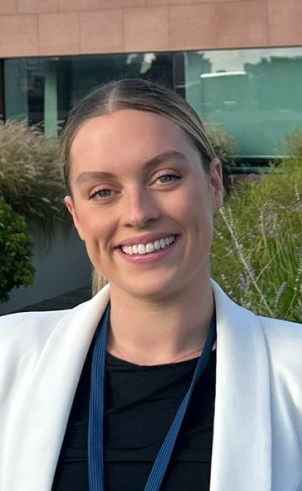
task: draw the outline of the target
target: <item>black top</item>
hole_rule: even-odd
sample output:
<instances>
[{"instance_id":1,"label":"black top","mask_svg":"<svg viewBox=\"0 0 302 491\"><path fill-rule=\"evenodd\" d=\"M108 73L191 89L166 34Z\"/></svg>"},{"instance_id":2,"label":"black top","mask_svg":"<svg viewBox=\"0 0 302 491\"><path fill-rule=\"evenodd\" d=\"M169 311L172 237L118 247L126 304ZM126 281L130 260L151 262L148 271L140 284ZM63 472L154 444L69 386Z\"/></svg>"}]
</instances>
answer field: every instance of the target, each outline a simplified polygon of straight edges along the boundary
<instances>
[{"instance_id":1,"label":"black top","mask_svg":"<svg viewBox=\"0 0 302 491\"><path fill-rule=\"evenodd\" d=\"M106 366L105 449L105 491L143 491L145 485L155 459L181 401L188 389L197 363L197 359L171 364L152 366L139 366L116 358L107 353ZM209 363L196 387L175 448L172 460L162 485L161 491L209 491L214 409L216 360L216 352L213 350ZM55 475L52 491L89 491L88 478L87 451L90 379L92 346L84 366L71 411Z\"/></svg>"}]
</instances>

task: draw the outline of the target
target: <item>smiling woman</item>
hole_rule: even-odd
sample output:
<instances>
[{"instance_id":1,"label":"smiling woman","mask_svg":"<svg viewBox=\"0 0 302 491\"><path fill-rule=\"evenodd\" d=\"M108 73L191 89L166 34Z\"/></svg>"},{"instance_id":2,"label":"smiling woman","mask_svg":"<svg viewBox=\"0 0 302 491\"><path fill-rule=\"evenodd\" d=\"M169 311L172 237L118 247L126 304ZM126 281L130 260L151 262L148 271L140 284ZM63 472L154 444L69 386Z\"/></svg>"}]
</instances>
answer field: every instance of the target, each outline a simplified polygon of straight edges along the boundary
<instances>
[{"instance_id":1,"label":"smiling woman","mask_svg":"<svg viewBox=\"0 0 302 491\"><path fill-rule=\"evenodd\" d=\"M0 488L12 491L97 491L226 491L300 491L302 482L302 453L298 443L302 438L301 406L302 402L301 325L260 318L234 304L210 278L210 254L214 215L222 204L223 191L220 164L207 140L202 123L185 101L163 87L141 80L121 80L99 88L87 96L71 113L62 136L61 156L67 190L65 202L94 267L109 283L91 300L70 311L7 316L1 319L1 375L0 396L6 403L0 417L1 427L6 429L0 445ZM52 410L48 421L44 417L50 406ZM20 453L20 438L26 447ZM18 407L27 407L26 415Z\"/></svg>"},{"instance_id":2,"label":"smiling woman","mask_svg":"<svg viewBox=\"0 0 302 491\"><path fill-rule=\"evenodd\" d=\"M175 300L180 297L196 295L196 291L204 291L204 334L206 330L213 308L211 297L209 255L211 243L213 214L219 209L222 197L221 167L218 159L213 159L205 171L198 151L181 128L172 121L159 115L131 109L121 109L110 115L98 116L88 120L78 130L71 145L70 157L71 167L69 177L71 195L66 197L65 201L80 235L85 242L92 263L110 281L112 297L111 302L113 315L115 301L120 305L129 301L129 295L144 302L156 297L161 304L168 297ZM201 319L200 310L196 309L194 324L199 324ZM149 248L155 245L152 253L144 254L146 243ZM131 247L132 254L125 253L124 246ZM148 338L149 354L152 347ZM172 236L173 242L164 242ZM166 347L162 346L162 352L166 353Z\"/></svg>"}]
</instances>

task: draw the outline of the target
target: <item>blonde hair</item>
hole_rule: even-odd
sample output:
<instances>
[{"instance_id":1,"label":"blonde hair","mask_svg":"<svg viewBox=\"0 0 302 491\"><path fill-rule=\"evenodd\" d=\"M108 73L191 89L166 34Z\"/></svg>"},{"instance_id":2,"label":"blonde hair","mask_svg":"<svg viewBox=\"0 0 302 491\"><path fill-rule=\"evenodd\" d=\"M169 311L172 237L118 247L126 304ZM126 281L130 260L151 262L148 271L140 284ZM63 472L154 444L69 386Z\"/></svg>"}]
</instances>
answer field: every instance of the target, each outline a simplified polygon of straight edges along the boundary
<instances>
[{"instance_id":1,"label":"blonde hair","mask_svg":"<svg viewBox=\"0 0 302 491\"><path fill-rule=\"evenodd\" d=\"M104 276L102 276L94 267L92 274L92 294L93 296L107 284L108 282Z\"/></svg>"}]
</instances>

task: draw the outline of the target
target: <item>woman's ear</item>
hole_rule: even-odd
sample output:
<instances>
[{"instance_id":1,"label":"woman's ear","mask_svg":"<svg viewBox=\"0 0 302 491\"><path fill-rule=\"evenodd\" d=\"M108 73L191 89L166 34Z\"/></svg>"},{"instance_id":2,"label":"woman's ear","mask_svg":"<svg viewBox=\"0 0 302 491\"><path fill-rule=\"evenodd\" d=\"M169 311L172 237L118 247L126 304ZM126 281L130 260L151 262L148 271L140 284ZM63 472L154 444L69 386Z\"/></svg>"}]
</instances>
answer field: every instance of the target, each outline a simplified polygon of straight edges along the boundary
<instances>
[{"instance_id":1,"label":"woman's ear","mask_svg":"<svg viewBox=\"0 0 302 491\"><path fill-rule=\"evenodd\" d=\"M215 214L223 204L223 194L224 190L223 185L223 173L221 164L218 158L214 158L210 164L210 183L212 200L213 210Z\"/></svg>"},{"instance_id":2,"label":"woman's ear","mask_svg":"<svg viewBox=\"0 0 302 491\"><path fill-rule=\"evenodd\" d=\"M84 234L81 226L80 225L79 220L77 215L72 197L70 195L66 195L64 199L64 202L68 210L72 217L75 228L76 228L79 235L82 240L85 241Z\"/></svg>"}]
</instances>

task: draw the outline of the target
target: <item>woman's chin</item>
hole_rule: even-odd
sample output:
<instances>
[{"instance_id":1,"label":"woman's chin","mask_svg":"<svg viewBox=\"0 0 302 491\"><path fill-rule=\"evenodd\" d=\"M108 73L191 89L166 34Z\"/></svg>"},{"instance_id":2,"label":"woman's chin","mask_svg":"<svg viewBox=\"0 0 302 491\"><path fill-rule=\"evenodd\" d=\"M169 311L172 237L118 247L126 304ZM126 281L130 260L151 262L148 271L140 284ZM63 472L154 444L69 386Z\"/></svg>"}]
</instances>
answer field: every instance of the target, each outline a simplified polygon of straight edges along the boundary
<instances>
[{"instance_id":1,"label":"woman's chin","mask_svg":"<svg viewBox=\"0 0 302 491\"><path fill-rule=\"evenodd\" d=\"M175 275L167 275L163 274L152 275L148 275L137 277L123 283L115 284L111 283L111 294L114 294L115 287L117 288L126 295L126 296L147 301L155 301L160 302L168 300L170 298L174 297L181 288L180 281L176 279Z\"/></svg>"}]
</instances>

